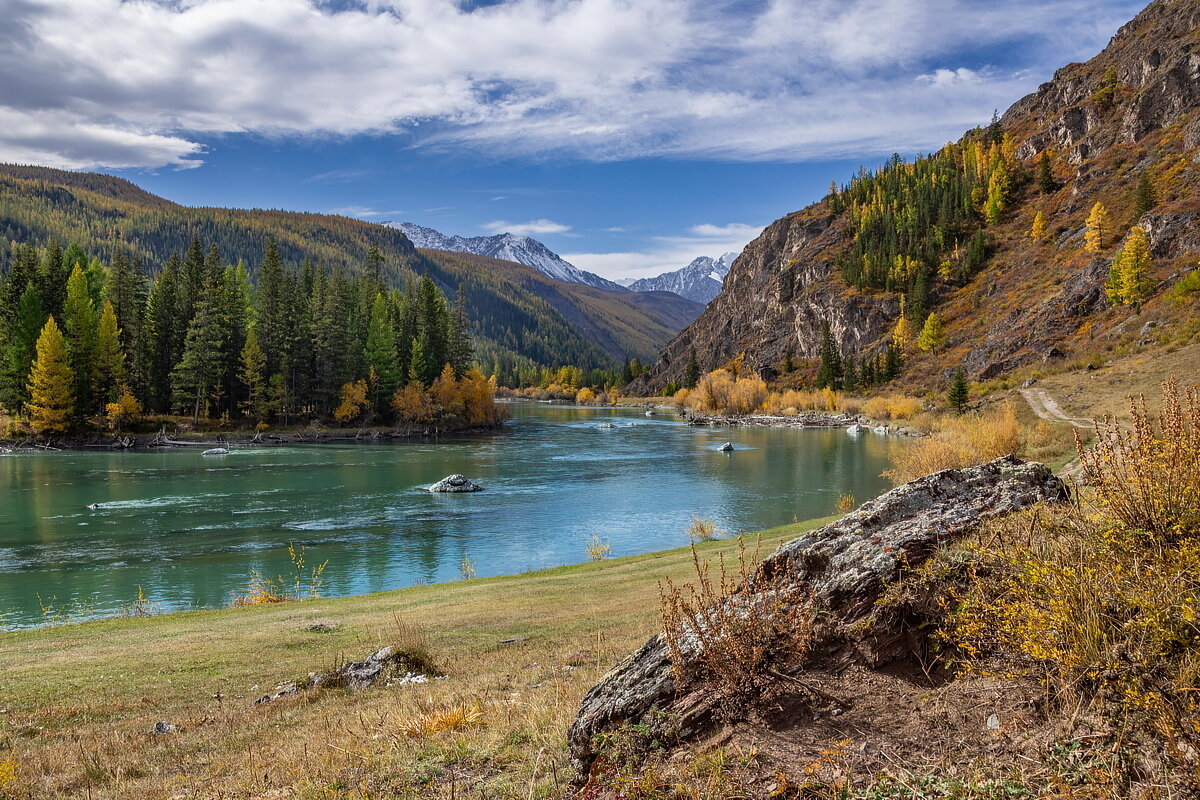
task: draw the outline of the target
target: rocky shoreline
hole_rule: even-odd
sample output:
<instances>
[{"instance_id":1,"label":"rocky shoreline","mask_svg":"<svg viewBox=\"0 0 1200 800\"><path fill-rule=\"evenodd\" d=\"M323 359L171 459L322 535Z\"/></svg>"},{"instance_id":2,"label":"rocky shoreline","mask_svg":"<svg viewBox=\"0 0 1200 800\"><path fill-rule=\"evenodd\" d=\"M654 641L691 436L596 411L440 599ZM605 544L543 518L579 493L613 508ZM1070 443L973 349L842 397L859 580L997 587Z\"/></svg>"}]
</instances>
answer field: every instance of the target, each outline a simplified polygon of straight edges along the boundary
<instances>
[{"instance_id":1,"label":"rocky shoreline","mask_svg":"<svg viewBox=\"0 0 1200 800\"><path fill-rule=\"evenodd\" d=\"M856 433L869 431L880 434L889 434L919 437L922 433L911 428L882 422L872 421L865 417L825 412L803 412L792 415L751 414L741 415L710 415L684 411L682 415L689 425L696 426L762 427L789 428L856 428Z\"/></svg>"},{"instance_id":2,"label":"rocky shoreline","mask_svg":"<svg viewBox=\"0 0 1200 800\"><path fill-rule=\"evenodd\" d=\"M393 428L334 429L310 428L282 431L167 432L163 429L154 434L97 434L17 440L0 440L0 455L28 454L74 450L192 449L287 446L302 444L352 443L373 444L397 440L454 437L492 432L504 428L502 422L494 426L479 426L450 430L430 428L397 429Z\"/></svg>"}]
</instances>

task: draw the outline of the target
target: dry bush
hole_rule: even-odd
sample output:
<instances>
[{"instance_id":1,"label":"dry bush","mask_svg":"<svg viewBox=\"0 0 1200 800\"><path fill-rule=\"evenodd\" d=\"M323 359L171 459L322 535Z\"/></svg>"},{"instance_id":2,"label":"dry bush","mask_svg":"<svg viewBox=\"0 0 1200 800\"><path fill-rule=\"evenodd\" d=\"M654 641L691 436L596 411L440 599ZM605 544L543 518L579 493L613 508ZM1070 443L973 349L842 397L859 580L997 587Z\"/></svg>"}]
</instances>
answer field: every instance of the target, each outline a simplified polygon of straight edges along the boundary
<instances>
[{"instance_id":1,"label":"dry bush","mask_svg":"<svg viewBox=\"0 0 1200 800\"><path fill-rule=\"evenodd\" d=\"M270 604L320 598L320 589L323 583L323 574L329 561L307 568L303 547L296 547L293 542L288 544L288 552L293 571L291 576L268 577L256 570L251 571L246 588L233 594L231 605L235 607Z\"/></svg>"},{"instance_id":2,"label":"dry bush","mask_svg":"<svg viewBox=\"0 0 1200 800\"><path fill-rule=\"evenodd\" d=\"M484 725L484 715L481 707L457 704L449 707L418 713L401 720L398 727L402 734L411 738L424 738L446 731L460 731Z\"/></svg>"},{"instance_id":3,"label":"dry bush","mask_svg":"<svg viewBox=\"0 0 1200 800\"><path fill-rule=\"evenodd\" d=\"M878 395L870 398L863 402L861 408L862 414L873 420L891 420L908 419L923 411L923 402L918 398L901 395Z\"/></svg>"},{"instance_id":4,"label":"dry bush","mask_svg":"<svg viewBox=\"0 0 1200 800\"><path fill-rule=\"evenodd\" d=\"M788 582L785 574L768 579L756 574L761 539L752 554L746 551L744 538L740 538L738 567L729 569L722 553L714 574L692 546L695 581L677 585L668 578L659 583L664 635L679 685L699 680L713 687L719 706L731 714L770 700L772 686L780 681L779 667L792 664L809 651L813 638L813 611L802 588Z\"/></svg>"},{"instance_id":5,"label":"dry bush","mask_svg":"<svg viewBox=\"0 0 1200 800\"><path fill-rule=\"evenodd\" d=\"M1131 528L1146 531L1160 537L1188 535L1200 531L1200 397L1195 386L1182 391L1173 378L1162 386L1163 406L1160 414L1153 416L1148 413L1144 396L1130 399L1132 428L1124 428L1111 417L1096 422L1096 442L1090 450L1078 445L1080 462L1085 480L1093 489L1096 502L1105 513Z\"/></svg>"},{"instance_id":6,"label":"dry bush","mask_svg":"<svg viewBox=\"0 0 1200 800\"><path fill-rule=\"evenodd\" d=\"M844 514L853 510L856 506L856 499L852 493L843 493L838 496L836 504L836 510L840 513Z\"/></svg>"},{"instance_id":7,"label":"dry bush","mask_svg":"<svg viewBox=\"0 0 1200 800\"><path fill-rule=\"evenodd\" d=\"M1009 402L986 411L941 420L938 428L930 435L896 452L893 458L893 467L882 474L894 483L900 484L940 470L965 467L984 463L1005 455L1024 453L1024 444L1014 408Z\"/></svg>"},{"instance_id":8,"label":"dry bush","mask_svg":"<svg viewBox=\"0 0 1200 800\"><path fill-rule=\"evenodd\" d=\"M594 534L585 542L585 551L590 561L597 561L607 559L611 554L611 544L606 540L602 540L598 535Z\"/></svg>"},{"instance_id":9,"label":"dry bush","mask_svg":"<svg viewBox=\"0 0 1200 800\"><path fill-rule=\"evenodd\" d=\"M715 540L721 538L721 531L718 529L715 521L709 518L693 517L689 526L687 533L688 537L693 542L702 542Z\"/></svg>"}]
</instances>

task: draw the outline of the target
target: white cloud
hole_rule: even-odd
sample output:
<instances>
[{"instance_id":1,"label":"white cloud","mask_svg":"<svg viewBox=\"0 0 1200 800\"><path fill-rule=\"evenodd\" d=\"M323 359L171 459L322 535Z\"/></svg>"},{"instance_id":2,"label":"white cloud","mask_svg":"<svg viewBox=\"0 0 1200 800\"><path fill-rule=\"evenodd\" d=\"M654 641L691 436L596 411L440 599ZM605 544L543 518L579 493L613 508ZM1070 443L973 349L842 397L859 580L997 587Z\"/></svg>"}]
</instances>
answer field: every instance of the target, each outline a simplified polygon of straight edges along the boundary
<instances>
[{"instance_id":1,"label":"white cloud","mask_svg":"<svg viewBox=\"0 0 1200 800\"><path fill-rule=\"evenodd\" d=\"M272 137L394 134L406 146L477 150L509 157L564 157L598 160L660 155L698 158L803 160L933 147L1011 102L1064 61L1089 55L1141 4L1133 0L979 3L962 0L759 0L755 3L696 0L509 0L472 9L444 0L370 0L339 10L321 0L5 0L0 15L0 159L79 167L189 167L204 159L199 140L236 132ZM963 44L1005 59L996 69L985 69Z\"/></svg>"},{"instance_id":2,"label":"white cloud","mask_svg":"<svg viewBox=\"0 0 1200 800\"><path fill-rule=\"evenodd\" d=\"M356 205L352 205L329 210L329 213L344 216L370 219L384 217L398 217L406 215L408 212L401 210L378 210L368 207Z\"/></svg>"},{"instance_id":3,"label":"white cloud","mask_svg":"<svg viewBox=\"0 0 1200 800\"><path fill-rule=\"evenodd\" d=\"M730 223L725 225L699 224L676 236L661 236L650 239L643 250L605 253L565 253L561 256L570 263L613 280L650 277L682 268L699 256L719 257L727 252L739 252L760 233L763 227L739 223Z\"/></svg>"},{"instance_id":4,"label":"white cloud","mask_svg":"<svg viewBox=\"0 0 1200 800\"><path fill-rule=\"evenodd\" d=\"M573 227L545 219L537 219L524 223L512 223L501 220L485 223L482 227L493 234L506 233L531 236L555 234L562 234L570 231Z\"/></svg>"}]
</instances>

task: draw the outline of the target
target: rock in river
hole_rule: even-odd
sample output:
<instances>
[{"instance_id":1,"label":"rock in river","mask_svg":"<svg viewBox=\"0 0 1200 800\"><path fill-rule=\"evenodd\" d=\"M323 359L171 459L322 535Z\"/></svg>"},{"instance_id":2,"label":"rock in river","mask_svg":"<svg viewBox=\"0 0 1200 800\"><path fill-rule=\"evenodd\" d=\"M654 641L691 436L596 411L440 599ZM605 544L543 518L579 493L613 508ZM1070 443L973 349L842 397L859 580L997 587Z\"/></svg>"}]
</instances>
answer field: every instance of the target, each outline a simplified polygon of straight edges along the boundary
<instances>
[{"instance_id":1,"label":"rock in river","mask_svg":"<svg viewBox=\"0 0 1200 800\"><path fill-rule=\"evenodd\" d=\"M735 448L731 442L726 442L717 449L722 452L732 452Z\"/></svg>"},{"instance_id":2,"label":"rock in river","mask_svg":"<svg viewBox=\"0 0 1200 800\"><path fill-rule=\"evenodd\" d=\"M206 450L202 452L202 456L211 456L228 455L229 451L225 448L221 447L217 447Z\"/></svg>"},{"instance_id":3,"label":"rock in river","mask_svg":"<svg viewBox=\"0 0 1200 800\"><path fill-rule=\"evenodd\" d=\"M455 474L446 477L429 488L430 492L448 493L471 492L481 491L485 488L473 482L460 474Z\"/></svg>"}]
</instances>

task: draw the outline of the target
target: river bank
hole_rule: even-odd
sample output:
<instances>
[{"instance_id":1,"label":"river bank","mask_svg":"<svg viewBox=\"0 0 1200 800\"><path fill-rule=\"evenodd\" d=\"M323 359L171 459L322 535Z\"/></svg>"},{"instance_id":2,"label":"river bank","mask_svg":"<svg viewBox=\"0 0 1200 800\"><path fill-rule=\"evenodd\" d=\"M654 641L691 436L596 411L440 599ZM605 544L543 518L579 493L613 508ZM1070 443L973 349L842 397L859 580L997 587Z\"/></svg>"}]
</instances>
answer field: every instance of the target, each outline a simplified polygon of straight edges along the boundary
<instances>
[{"instance_id":1,"label":"river bank","mask_svg":"<svg viewBox=\"0 0 1200 800\"><path fill-rule=\"evenodd\" d=\"M176 430L168 434L165 427L154 433L97 433L29 439L0 439L0 454L39 453L68 450L145 450L149 449L262 447L332 443L360 443L373 444L396 440L436 439L492 433L503 429L507 420L501 420L495 424L448 429L428 427L398 428L390 427L334 428L311 426L264 431L241 430L205 431Z\"/></svg>"},{"instance_id":2,"label":"river bank","mask_svg":"<svg viewBox=\"0 0 1200 800\"><path fill-rule=\"evenodd\" d=\"M706 414L685 410L680 413L690 426L704 426L795 428L850 428L854 426L858 433L868 429L876 433L918 437L924 434L913 428L889 422L872 421L868 417L838 413L807 411L789 415L751 414Z\"/></svg>"}]
</instances>

